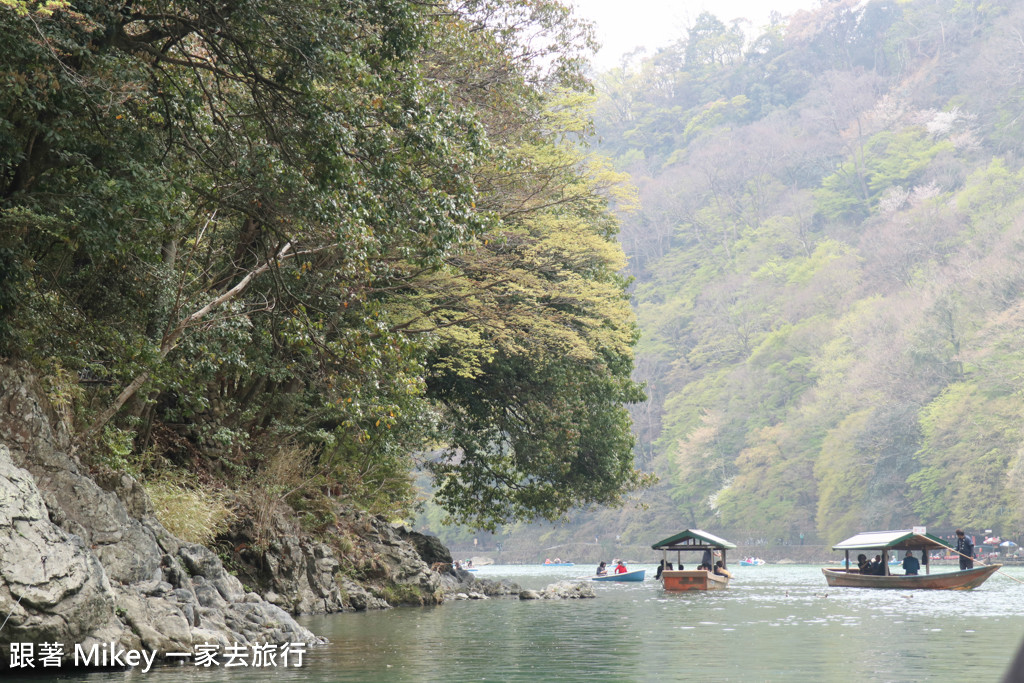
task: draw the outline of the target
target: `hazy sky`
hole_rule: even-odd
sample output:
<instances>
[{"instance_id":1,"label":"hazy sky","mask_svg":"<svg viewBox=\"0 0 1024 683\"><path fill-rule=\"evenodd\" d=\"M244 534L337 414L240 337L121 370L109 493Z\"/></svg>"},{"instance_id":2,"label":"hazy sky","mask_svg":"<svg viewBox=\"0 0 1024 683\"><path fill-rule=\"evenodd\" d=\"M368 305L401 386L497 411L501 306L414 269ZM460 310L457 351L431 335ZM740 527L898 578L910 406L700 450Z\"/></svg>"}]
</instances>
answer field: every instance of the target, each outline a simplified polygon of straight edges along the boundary
<instances>
[{"instance_id":1,"label":"hazy sky","mask_svg":"<svg viewBox=\"0 0 1024 683\"><path fill-rule=\"evenodd\" d=\"M710 11L726 23L733 19L743 17L753 21L756 28L765 25L771 11L776 10L785 15L800 9L808 9L819 6L819 0L570 0L577 9L578 14L596 23L596 31L603 48L595 58L595 64L600 70L617 65L621 55L639 46L645 47L649 50L666 45L683 36L686 28L704 10Z\"/></svg>"}]
</instances>

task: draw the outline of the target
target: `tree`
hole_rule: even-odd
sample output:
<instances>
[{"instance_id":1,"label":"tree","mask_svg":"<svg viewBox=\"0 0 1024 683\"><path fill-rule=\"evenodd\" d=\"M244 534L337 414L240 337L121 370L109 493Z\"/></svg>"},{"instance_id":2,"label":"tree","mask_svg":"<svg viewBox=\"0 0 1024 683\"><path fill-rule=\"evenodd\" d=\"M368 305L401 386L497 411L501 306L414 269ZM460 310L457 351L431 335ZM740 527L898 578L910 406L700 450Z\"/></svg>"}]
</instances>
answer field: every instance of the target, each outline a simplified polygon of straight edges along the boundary
<instances>
[{"instance_id":1,"label":"tree","mask_svg":"<svg viewBox=\"0 0 1024 683\"><path fill-rule=\"evenodd\" d=\"M560 2L472 1L449 7L392 0L359 0L338 5L271 0L216 6L197 1L166 7L102 3L44 13L8 0L0 8L0 262L18 265L0 276L0 325L5 351L64 368L88 381L89 401L78 413L83 449L115 431L133 438L136 454L151 448L178 465L202 453L203 467L244 476L285 446L308 454L312 474L369 492L378 483L383 507L398 511L413 502L409 485L414 454L436 442L438 413L473 401L474 385L432 394L428 383L449 372L463 379L490 368L504 390L520 375L543 389L549 406L570 405L578 443L595 458L562 490L566 500L610 500L639 481L629 465L628 423L622 403L640 395L628 378L634 334L613 242L614 224L586 161L569 153L582 130L565 128L555 106L543 117L550 94L562 88L585 90L580 53L590 42L588 30ZM551 509L537 495L504 512L528 517ZM517 300L516 282L529 284L537 310ZM486 422L499 413L497 405L473 430L515 430ZM582 415L584 399L602 407Z\"/></svg>"}]
</instances>

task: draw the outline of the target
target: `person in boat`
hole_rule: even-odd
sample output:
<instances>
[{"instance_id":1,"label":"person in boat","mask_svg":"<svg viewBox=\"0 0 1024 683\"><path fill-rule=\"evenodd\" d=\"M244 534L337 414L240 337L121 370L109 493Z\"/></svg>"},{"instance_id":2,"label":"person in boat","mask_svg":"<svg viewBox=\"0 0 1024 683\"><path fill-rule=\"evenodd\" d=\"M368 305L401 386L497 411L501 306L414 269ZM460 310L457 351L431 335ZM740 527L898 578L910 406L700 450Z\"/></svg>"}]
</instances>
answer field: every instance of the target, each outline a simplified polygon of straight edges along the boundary
<instances>
[{"instance_id":1,"label":"person in boat","mask_svg":"<svg viewBox=\"0 0 1024 683\"><path fill-rule=\"evenodd\" d=\"M858 567L859 573L864 574L873 574L872 563L868 560L866 555L862 553L858 555Z\"/></svg>"},{"instance_id":2,"label":"person in boat","mask_svg":"<svg viewBox=\"0 0 1024 683\"><path fill-rule=\"evenodd\" d=\"M718 560L715 565L713 571L715 575L723 576L727 578L731 578L732 574L724 567L724 563L722 560Z\"/></svg>"},{"instance_id":3,"label":"person in boat","mask_svg":"<svg viewBox=\"0 0 1024 683\"><path fill-rule=\"evenodd\" d=\"M711 549L705 549L702 555L701 561L701 565L706 565L709 572L710 571L713 563L713 558Z\"/></svg>"},{"instance_id":4,"label":"person in boat","mask_svg":"<svg viewBox=\"0 0 1024 683\"><path fill-rule=\"evenodd\" d=\"M673 570L673 564L662 559L655 576L656 580L659 580L665 570Z\"/></svg>"},{"instance_id":5,"label":"person in boat","mask_svg":"<svg viewBox=\"0 0 1024 683\"><path fill-rule=\"evenodd\" d=\"M918 575L920 568L920 563L918 559L914 557L912 551L908 550L905 555L902 565L906 575Z\"/></svg>"},{"instance_id":6,"label":"person in boat","mask_svg":"<svg viewBox=\"0 0 1024 683\"><path fill-rule=\"evenodd\" d=\"M625 573L628 571L624 563L620 559L615 569L615 574L621 574Z\"/></svg>"},{"instance_id":7,"label":"person in boat","mask_svg":"<svg viewBox=\"0 0 1024 683\"><path fill-rule=\"evenodd\" d=\"M552 563L550 558L546 558L544 561L544 564L547 565Z\"/></svg>"},{"instance_id":8,"label":"person in boat","mask_svg":"<svg viewBox=\"0 0 1024 683\"><path fill-rule=\"evenodd\" d=\"M603 576L607 575L607 566L605 562L601 561L597 568L596 573L597 576Z\"/></svg>"},{"instance_id":9,"label":"person in boat","mask_svg":"<svg viewBox=\"0 0 1024 683\"><path fill-rule=\"evenodd\" d=\"M956 533L956 545L955 549L959 556L959 565L961 570L964 570L973 568L973 562L974 546L969 537L966 536L963 530L957 528Z\"/></svg>"},{"instance_id":10,"label":"person in boat","mask_svg":"<svg viewBox=\"0 0 1024 683\"><path fill-rule=\"evenodd\" d=\"M876 575L886 575L886 567L881 555L876 555L874 559L871 564L870 571L869 573Z\"/></svg>"}]
</instances>

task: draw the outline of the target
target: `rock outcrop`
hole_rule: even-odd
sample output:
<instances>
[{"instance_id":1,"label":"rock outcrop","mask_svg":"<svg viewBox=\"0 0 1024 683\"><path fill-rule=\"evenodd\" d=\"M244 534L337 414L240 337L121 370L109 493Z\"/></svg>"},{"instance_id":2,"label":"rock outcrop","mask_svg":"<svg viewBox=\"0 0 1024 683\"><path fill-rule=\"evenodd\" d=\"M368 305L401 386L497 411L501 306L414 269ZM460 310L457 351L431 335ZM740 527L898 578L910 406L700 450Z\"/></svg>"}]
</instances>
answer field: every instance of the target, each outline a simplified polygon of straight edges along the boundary
<instances>
[{"instance_id":1,"label":"rock outcrop","mask_svg":"<svg viewBox=\"0 0 1024 683\"><path fill-rule=\"evenodd\" d=\"M590 583L582 582L561 581L550 585L541 591L527 590L519 591L519 599L524 600L530 600L543 599L552 600L583 599L596 597L593 587Z\"/></svg>"},{"instance_id":2,"label":"rock outcrop","mask_svg":"<svg viewBox=\"0 0 1024 683\"><path fill-rule=\"evenodd\" d=\"M326 536L327 543L302 533L295 521L282 514L273 515L271 540L261 544L252 520L242 520L233 531L231 540L235 548L232 564L247 583L256 587L271 602L295 614L317 614L387 608L401 604L439 604L445 597L441 574L432 570L408 537L414 533L402 526L392 524L383 518L353 510L347 510L339 514L337 522ZM437 557L439 542L427 557Z\"/></svg>"},{"instance_id":3,"label":"rock outcrop","mask_svg":"<svg viewBox=\"0 0 1024 683\"><path fill-rule=\"evenodd\" d=\"M25 364L0 364L0 624L0 669L7 663L12 643L62 643L65 651L113 643L126 650L156 651L159 658L170 652L196 652L196 646L314 643L319 638L295 622L292 615L388 608L400 604L438 604L447 599L475 599L519 595L521 588L507 581L478 580L472 573L452 568L452 556L439 540L369 514L352 511L342 512L330 534L317 539L301 532L293 518L278 513L262 536L244 518L233 532L231 572L210 549L177 539L158 522L146 490L127 473L86 471L73 454L70 439Z\"/></svg>"},{"instance_id":4,"label":"rock outcrop","mask_svg":"<svg viewBox=\"0 0 1024 683\"><path fill-rule=\"evenodd\" d=\"M7 618L0 632L0 651L6 661L11 643L61 642L69 652L75 644L116 643L127 650L156 650L159 657L169 652L190 652L198 644L315 643L318 637L297 623L286 611L244 588L212 552L201 546L182 542L166 531L152 515L152 506L142 487L128 475L111 473L94 479L86 474L70 451L70 440L36 386L31 373L24 365L0 365L0 619Z\"/></svg>"}]
</instances>

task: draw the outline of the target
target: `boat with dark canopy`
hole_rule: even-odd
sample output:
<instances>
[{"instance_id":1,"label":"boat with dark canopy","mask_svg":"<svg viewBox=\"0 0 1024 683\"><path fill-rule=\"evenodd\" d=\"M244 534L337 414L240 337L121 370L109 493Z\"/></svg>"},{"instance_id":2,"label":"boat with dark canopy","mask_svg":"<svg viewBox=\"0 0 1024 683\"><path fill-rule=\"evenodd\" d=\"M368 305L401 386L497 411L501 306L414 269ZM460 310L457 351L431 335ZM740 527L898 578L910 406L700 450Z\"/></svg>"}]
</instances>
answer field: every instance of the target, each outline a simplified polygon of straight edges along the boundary
<instances>
[{"instance_id":1,"label":"boat with dark canopy","mask_svg":"<svg viewBox=\"0 0 1024 683\"><path fill-rule=\"evenodd\" d=\"M720 551L723 568L727 567L726 550L736 548L735 544L700 529L688 529L652 545L652 549L662 551L663 561L668 562L668 553L677 552L677 567L682 565L682 552ZM671 570L665 569L661 576L664 589L670 591L708 590L728 587L729 577L715 574L705 570Z\"/></svg>"},{"instance_id":2,"label":"boat with dark canopy","mask_svg":"<svg viewBox=\"0 0 1024 683\"><path fill-rule=\"evenodd\" d=\"M971 569L930 574L929 552L934 549L953 550L950 546L938 538L927 533L924 527L916 527L911 530L881 531L860 533L833 546L833 550L841 550L845 552L844 566L840 568L822 568L823 573L829 586L843 587L968 590L979 586L1002 565L985 565ZM921 551L923 575L889 574L888 556L890 551L900 552L909 550ZM850 563L850 552L859 550L869 551L884 555L884 575L861 574L858 568Z\"/></svg>"}]
</instances>

